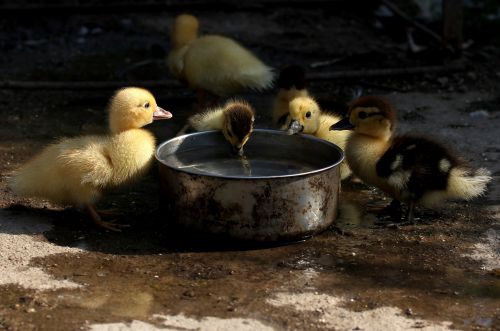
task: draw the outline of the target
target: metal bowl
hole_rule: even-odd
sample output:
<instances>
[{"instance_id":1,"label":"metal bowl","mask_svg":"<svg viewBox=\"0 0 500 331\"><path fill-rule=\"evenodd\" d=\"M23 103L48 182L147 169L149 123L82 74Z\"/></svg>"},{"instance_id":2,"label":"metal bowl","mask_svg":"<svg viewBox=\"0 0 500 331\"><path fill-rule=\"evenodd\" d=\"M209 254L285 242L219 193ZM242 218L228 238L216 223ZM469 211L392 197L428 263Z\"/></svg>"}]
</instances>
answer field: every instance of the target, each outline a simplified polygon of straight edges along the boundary
<instances>
[{"instance_id":1,"label":"metal bowl","mask_svg":"<svg viewBox=\"0 0 500 331\"><path fill-rule=\"evenodd\" d=\"M339 166L343 159L343 151L332 143L306 135L288 135L282 131L256 129L246 145L244 158L232 154L229 145L220 131L198 132L177 137L163 143L157 148L156 155L159 165L162 199L168 210L167 219L186 229L227 236L233 239L267 242L299 240L308 237L325 229L333 223L337 215L338 197L340 186L340 175Z\"/></svg>"}]
</instances>

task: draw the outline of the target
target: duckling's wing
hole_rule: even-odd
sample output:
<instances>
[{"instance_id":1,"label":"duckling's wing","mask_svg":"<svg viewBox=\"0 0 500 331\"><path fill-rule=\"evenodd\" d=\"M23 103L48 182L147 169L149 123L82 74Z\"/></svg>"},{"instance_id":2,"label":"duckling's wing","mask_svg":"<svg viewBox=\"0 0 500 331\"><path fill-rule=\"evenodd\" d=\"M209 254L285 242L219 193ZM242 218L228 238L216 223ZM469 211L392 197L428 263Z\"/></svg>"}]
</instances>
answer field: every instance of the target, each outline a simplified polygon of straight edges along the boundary
<instances>
[{"instance_id":1,"label":"duckling's wing","mask_svg":"<svg viewBox=\"0 0 500 331\"><path fill-rule=\"evenodd\" d=\"M108 185L112 177L113 164L106 144L102 142L103 137L90 136L74 139L66 142L62 149L58 159L62 166L63 175L75 177L83 185L90 185L95 187L102 188Z\"/></svg>"},{"instance_id":2,"label":"duckling's wing","mask_svg":"<svg viewBox=\"0 0 500 331\"><path fill-rule=\"evenodd\" d=\"M426 191L441 190L446 189L449 171L460 162L445 147L434 141L421 137L402 136L394 139L392 145L380 159L376 166L377 175L386 178L395 185L408 190L415 199L420 198Z\"/></svg>"}]
</instances>

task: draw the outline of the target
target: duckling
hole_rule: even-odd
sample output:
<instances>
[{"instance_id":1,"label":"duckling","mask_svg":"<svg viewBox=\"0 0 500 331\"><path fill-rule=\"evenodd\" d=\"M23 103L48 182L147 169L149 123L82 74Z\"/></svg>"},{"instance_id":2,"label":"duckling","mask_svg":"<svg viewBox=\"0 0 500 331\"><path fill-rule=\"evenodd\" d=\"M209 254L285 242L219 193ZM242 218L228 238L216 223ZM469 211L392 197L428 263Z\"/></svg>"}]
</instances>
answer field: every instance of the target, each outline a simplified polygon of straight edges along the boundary
<instances>
[{"instance_id":1,"label":"duckling","mask_svg":"<svg viewBox=\"0 0 500 331\"><path fill-rule=\"evenodd\" d=\"M171 113L157 106L155 99L149 91L141 88L129 87L117 91L111 99L108 107L109 115L109 135L84 136L64 139L49 146L15 172L10 180L10 185L14 192L21 196L45 198L56 203L65 204L71 204L85 209L97 225L110 230L119 231L117 227L111 223L102 220L94 205L106 189L127 183L143 175L152 163L155 149L155 138L151 133L141 128L155 120L168 119L172 117Z\"/></svg>"},{"instance_id":2,"label":"duckling","mask_svg":"<svg viewBox=\"0 0 500 331\"><path fill-rule=\"evenodd\" d=\"M351 105L347 117L330 127L330 130L354 130L353 134L349 137L346 148L346 157L354 174L366 183L377 187L395 199L391 206L398 206L401 201L409 204L406 217L408 222L414 222L414 207L416 203L431 207L439 204L448 199L460 199L469 200L485 193L487 184L491 179L490 173L487 169L481 168L473 170L468 167L444 146L430 139L408 135L398 136L393 135L396 122L396 114L391 104L382 98L374 96L366 96L358 99Z\"/></svg>"},{"instance_id":3,"label":"duckling","mask_svg":"<svg viewBox=\"0 0 500 331\"><path fill-rule=\"evenodd\" d=\"M187 120L189 124L195 131L218 130L222 130L225 138L231 145L233 152L241 156L243 155L243 147L248 140L253 130L255 115L253 108L246 101L230 100L222 107L215 108L199 114L194 115Z\"/></svg>"},{"instance_id":4,"label":"duckling","mask_svg":"<svg viewBox=\"0 0 500 331\"><path fill-rule=\"evenodd\" d=\"M304 70L299 65L290 65L281 70L281 71L277 81L278 93L274 101L272 109L272 124L281 128L286 124L289 111L289 102L297 97L305 96L304 97L310 96L306 86L306 82Z\"/></svg>"},{"instance_id":5,"label":"duckling","mask_svg":"<svg viewBox=\"0 0 500 331\"><path fill-rule=\"evenodd\" d=\"M286 123L289 109L289 102L295 98L303 96L307 97L311 95L307 88L307 82L304 69L298 65L288 65L281 71L277 81L278 93L274 101L272 111L272 124L281 128ZM321 110L331 112L342 117L347 113L348 103L361 95L361 87L350 88L343 87L338 90L336 95L314 95L315 100L319 105Z\"/></svg>"},{"instance_id":6,"label":"duckling","mask_svg":"<svg viewBox=\"0 0 500 331\"><path fill-rule=\"evenodd\" d=\"M173 48L167 57L167 64L172 74L178 79L198 91L200 107L202 106L204 92L208 92L219 97L224 97L236 94L245 88L257 90L266 89L272 85L273 77L272 69L261 62L256 56L232 39L217 35L198 36L199 24L197 18L191 15L184 14L177 16L171 30L171 37Z\"/></svg>"},{"instance_id":7,"label":"duckling","mask_svg":"<svg viewBox=\"0 0 500 331\"><path fill-rule=\"evenodd\" d=\"M317 103L311 97L303 96L293 99L289 104L289 116L285 125L288 129L289 134L303 133L312 135L322 139L324 139L335 144L344 150L346 145L346 142L350 134L349 132L334 132L330 131L330 126L340 120L340 117L327 113L322 113ZM346 179L351 174L351 170L345 160L340 167L341 180Z\"/></svg>"}]
</instances>

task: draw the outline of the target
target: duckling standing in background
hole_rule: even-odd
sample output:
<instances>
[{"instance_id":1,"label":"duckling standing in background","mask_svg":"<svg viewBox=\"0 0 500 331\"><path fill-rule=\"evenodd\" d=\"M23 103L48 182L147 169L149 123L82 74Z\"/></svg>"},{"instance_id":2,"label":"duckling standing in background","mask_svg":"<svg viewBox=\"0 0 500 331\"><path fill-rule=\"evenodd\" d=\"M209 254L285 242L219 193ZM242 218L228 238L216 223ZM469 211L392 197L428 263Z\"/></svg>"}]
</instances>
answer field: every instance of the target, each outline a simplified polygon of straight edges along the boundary
<instances>
[{"instance_id":1,"label":"duckling standing in background","mask_svg":"<svg viewBox=\"0 0 500 331\"><path fill-rule=\"evenodd\" d=\"M110 230L119 231L117 227L111 223L102 220L94 205L105 189L118 186L131 181L144 174L152 163L155 147L155 138L151 133L141 128L155 120L168 119L172 117L171 113L157 106L155 99L149 91L141 88L130 87L117 91L110 101L109 108L109 121L110 135L94 135L63 139L56 143L47 147L40 153L14 173L10 184L15 193L22 196L45 198L57 203L74 205L85 209L90 215L95 224Z\"/></svg>"},{"instance_id":2,"label":"duckling standing in background","mask_svg":"<svg viewBox=\"0 0 500 331\"><path fill-rule=\"evenodd\" d=\"M231 144L233 152L241 156L243 155L243 147L248 140L253 130L255 115L253 108L247 102L243 101L231 100L226 103L223 107L215 108L199 114L194 115L188 119L189 126L197 131L218 130L222 131L226 140Z\"/></svg>"},{"instance_id":3,"label":"duckling standing in background","mask_svg":"<svg viewBox=\"0 0 500 331\"><path fill-rule=\"evenodd\" d=\"M346 142L351 132L334 132L330 131L331 125L339 121L341 118L332 114L322 113L318 105L315 100L309 97L298 97L289 102L289 116L286 125L289 134L303 133L312 135L322 139L324 139L337 145L343 150L345 150ZM340 167L341 179L346 179L352 173L348 165L344 159Z\"/></svg>"},{"instance_id":4,"label":"duckling standing in background","mask_svg":"<svg viewBox=\"0 0 500 331\"><path fill-rule=\"evenodd\" d=\"M481 195L485 192L487 184L491 179L489 171L483 168L472 170L467 167L444 147L434 141L424 138L409 136L393 136L395 125L396 114L392 106L382 98L373 96L366 96L358 99L351 106L348 113L348 117L331 126L330 130L354 130L347 143L346 150L346 157L354 174L367 184L375 186L392 196L395 200L392 206L398 206L400 201L408 204L407 221L414 222L414 207L417 202L425 206L434 206L448 199L463 199L468 200Z\"/></svg>"},{"instance_id":5,"label":"duckling standing in background","mask_svg":"<svg viewBox=\"0 0 500 331\"><path fill-rule=\"evenodd\" d=\"M279 90L273 104L272 113L272 124L282 129L287 121L289 109L289 102L298 97L306 97L311 96L307 88L308 82L307 82L304 69L298 65L287 65L280 73L277 83ZM359 97L361 94L362 89L358 87L351 88L347 87L340 87L335 95L330 95L314 96L315 101L319 104L321 110L324 111L332 112L343 117L347 113L348 105L351 101Z\"/></svg>"},{"instance_id":6,"label":"duckling standing in background","mask_svg":"<svg viewBox=\"0 0 500 331\"><path fill-rule=\"evenodd\" d=\"M298 97L305 97L309 96L308 90L306 88L306 83L304 70L299 65L291 65L286 67L281 71L277 81L278 89L279 87L278 93L274 101L272 111L272 124L281 128L286 124L289 111L289 102Z\"/></svg>"},{"instance_id":7,"label":"duckling standing in background","mask_svg":"<svg viewBox=\"0 0 500 331\"><path fill-rule=\"evenodd\" d=\"M262 63L256 56L232 39L216 35L198 36L199 22L195 16L184 14L176 17L171 33L173 48L169 54L167 61L168 66L172 74L178 79L186 83L198 92L200 108L204 103L204 93L207 91L218 97L225 97L236 94L244 89L262 90L268 88L272 85L273 75L271 68Z\"/></svg>"}]
</instances>

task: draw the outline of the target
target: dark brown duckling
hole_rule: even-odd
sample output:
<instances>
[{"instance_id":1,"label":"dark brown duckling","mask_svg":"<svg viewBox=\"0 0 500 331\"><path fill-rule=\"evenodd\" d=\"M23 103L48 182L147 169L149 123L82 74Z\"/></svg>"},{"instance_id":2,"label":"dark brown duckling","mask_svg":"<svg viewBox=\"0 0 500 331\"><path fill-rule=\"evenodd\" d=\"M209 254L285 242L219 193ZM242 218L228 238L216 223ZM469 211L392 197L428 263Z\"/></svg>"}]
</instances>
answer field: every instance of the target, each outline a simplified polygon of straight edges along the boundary
<instances>
[{"instance_id":1,"label":"dark brown duckling","mask_svg":"<svg viewBox=\"0 0 500 331\"><path fill-rule=\"evenodd\" d=\"M412 223L414 219L413 210L416 203L431 207L437 205L448 199L458 199L469 200L485 193L487 184L491 179L490 173L485 167L474 170L468 167L447 148L443 145L431 139L408 135L400 136L393 136L396 122L396 114L394 109L385 99L374 96L366 96L358 99L350 106L347 117L330 127L330 130L355 130L348 140L345 149L346 158L354 174L366 183L377 187L394 198L398 202L404 202L408 204L407 220Z\"/></svg>"}]
</instances>

